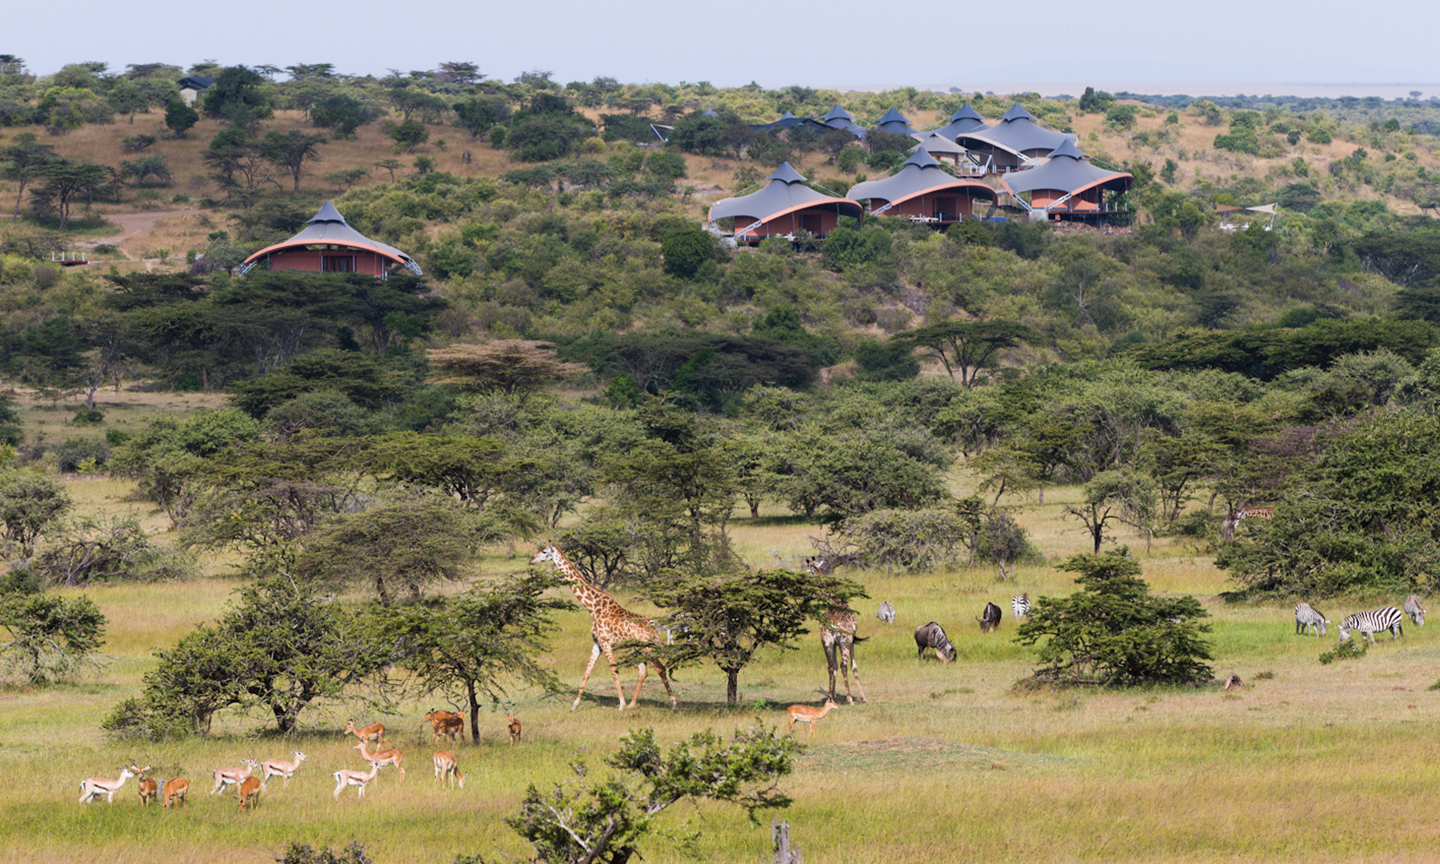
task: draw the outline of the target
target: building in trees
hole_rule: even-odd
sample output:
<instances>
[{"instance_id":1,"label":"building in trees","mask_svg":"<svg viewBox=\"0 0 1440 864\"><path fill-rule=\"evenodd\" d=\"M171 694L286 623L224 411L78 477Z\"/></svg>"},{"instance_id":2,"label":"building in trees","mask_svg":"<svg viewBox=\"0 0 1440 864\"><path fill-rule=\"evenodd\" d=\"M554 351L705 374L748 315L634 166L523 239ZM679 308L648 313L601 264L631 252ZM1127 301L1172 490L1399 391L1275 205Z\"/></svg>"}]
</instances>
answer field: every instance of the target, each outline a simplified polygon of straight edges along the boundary
<instances>
[{"instance_id":1,"label":"building in trees","mask_svg":"<svg viewBox=\"0 0 1440 864\"><path fill-rule=\"evenodd\" d=\"M1005 114L995 126L974 129L956 134L954 141L970 151L972 160L991 171L998 173L1019 170L1037 164L1037 160L1047 156L1064 142L1076 140L1076 136L1059 132L1041 125L1037 119L1017 103Z\"/></svg>"},{"instance_id":2,"label":"building in trees","mask_svg":"<svg viewBox=\"0 0 1440 864\"><path fill-rule=\"evenodd\" d=\"M855 123L852 115L837 104L819 120L828 128L848 131L858 139L864 139L866 135L864 128Z\"/></svg>"},{"instance_id":3,"label":"building in trees","mask_svg":"<svg viewBox=\"0 0 1440 864\"><path fill-rule=\"evenodd\" d=\"M185 105L193 107L202 92L214 85L214 78L205 76L188 76L179 80L180 96Z\"/></svg>"},{"instance_id":4,"label":"building in trees","mask_svg":"<svg viewBox=\"0 0 1440 864\"><path fill-rule=\"evenodd\" d=\"M314 272L360 273L385 279L395 266L400 266L417 276L422 275L421 268L409 255L391 246L366 237L349 225L331 202L327 201L301 231L285 241L264 248L250 255L236 271L239 276L263 264L268 270L294 270Z\"/></svg>"},{"instance_id":5,"label":"building in trees","mask_svg":"<svg viewBox=\"0 0 1440 864\"><path fill-rule=\"evenodd\" d=\"M806 179L786 161L765 180L765 185L758 191L748 195L723 199L712 205L709 214L709 224L714 231L742 242L755 243L772 236L793 237L796 232L804 231L821 238L837 227L839 218L843 216L862 219L864 210L856 200L825 194L809 187ZM721 220L731 224L727 230L721 227Z\"/></svg>"},{"instance_id":6,"label":"building in trees","mask_svg":"<svg viewBox=\"0 0 1440 864\"><path fill-rule=\"evenodd\" d=\"M1044 165L1004 176L1001 183L1015 198L1017 204L1028 207L1032 219L1075 220L1102 221L1128 209L1123 197L1132 187L1133 177L1130 173L1108 171L1087 161L1088 156L1067 140L1050 154L1050 160Z\"/></svg>"},{"instance_id":7,"label":"building in trees","mask_svg":"<svg viewBox=\"0 0 1440 864\"><path fill-rule=\"evenodd\" d=\"M850 197L859 201L868 201L871 215L882 215L907 218L914 221L936 224L952 224L966 218L993 211L996 201L995 190L979 181L957 178L943 169L940 163L922 147L906 160L895 174L882 179L858 183L849 190Z\"/></svg>"},{"instance_id":8,"label":"building in trees","mask_svg":"<svg viewBox=\"0 0 1440 864\"><path fill-rule=\"evenodd\" d=\"M895 134L912 135L916 132L911 126L909 120L892 107L878 122L874 130Z\"/></svg>"}]
</instances>

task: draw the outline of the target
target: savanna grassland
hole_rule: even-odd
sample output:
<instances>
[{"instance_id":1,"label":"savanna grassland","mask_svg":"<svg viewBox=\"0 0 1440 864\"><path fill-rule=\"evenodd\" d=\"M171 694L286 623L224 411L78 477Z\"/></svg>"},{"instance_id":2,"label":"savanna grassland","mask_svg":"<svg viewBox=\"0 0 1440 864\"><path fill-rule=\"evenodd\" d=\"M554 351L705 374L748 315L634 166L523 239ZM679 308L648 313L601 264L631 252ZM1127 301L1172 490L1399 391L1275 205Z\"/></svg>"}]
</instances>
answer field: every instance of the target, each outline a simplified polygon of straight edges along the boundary
<instances>
[{"instance_id":1,"label":"savanna grassland","mask_svg":"<svg viewBox=\"0 0 1440 864\"><path fill-rule=\"evenodd\" d=\"M1014 644L1008 597L1023 590L1034 597L1072 592L1069 574L1046 565L1021 566L1010 583L989 567L914 574L854 572L871 597L862 601L860 667L869 704L843 705L822 721L784 787L796 801L784 815L806 860L852 862L939 859L1145 861L1429 860L1435 841L1426 792L1436 781L1434 683L1440 650L1432 628L1409 628L1403 641L1382 643L1358 661L1322 666L1315 658L1335 640L1295 636L1287 603L1225 604L1226 575L1180 541L1159 541L1147 555L1142 537L1123 535L1156 593L1195 595L1212 616L1215 674L1239 673L1246 687L1021 692L1013 686L1033 668L1033 652ZM108 617L104 670L78 683L0 694L0 861L269 861L291 841L338 848L359 839L376 862L449 861L458 853L521 856L528 850L505 824L528 784L574 779L568 764L581 757L595 770L625 731L651 725L666 743L700 730L783 723L786 704L819 703L826 680L823 656L813 634L789 652L764 654L741 676L741 708L726 710L722 675L712 667L692 667L677 674L678 711L671 713L652 674L637 711L621 713L602 667L577 713L567 710L590 648L584 612L562 614L547 658L566 689L556 697L520 688L502 707L521 716L525 737L510 747L502 709L481 716L482 740L452 747L469 779L465 789L447 791L431 778L424 702L403 703L393 714L356 716L388 725L387 743L405 751L406 778L386 768L361 802L350 789L333 801L330 772L362 765L341 730L352 709L336 703L305 716L301 733L287 740L267 731L264 716L221 713L210 737L175 743L112 745L99 733L99 720L154 667L152 652L220 613L236 585L224 561L208 560L203 578L181 583L104 586L86 589ZM679 805L662 817L670 828L702 831L698 847L705 861L761 861L769 856L769 835L731 808ZM130 760L192 781L191 805L177 811L140 807L133 780L109 804L76 805L77 783L86 776L114 776ZM288 789L277 779L254 812L238 813L232 793L209 797L209 771L245 757L280 758L293 748L309 754ZM767 513L731 523L735 548L754 565L798 564L819 528ZM1060 515L1079 490L1051 489L1043 502L1018 500L1018 518L1051 561L1086 549L1083 530ZM159 529L164 521L121 480L73 479L65 486L85 512L137 510ZM192 410L205 400L107 393L101 405L111 416ZM910 630L931 619L943 623L958 650L957 663L917 662ZM477 578L501 580L525 567L496 548L483 558ZM984 635L973 621L987 599L1006 607L999 633ZM62 418L42 404L23 411L26 424L60 435ZM1331 617L1399 597L1368 597L1320 605ZM683 860L664 840L643 846L647 861ZM872 615L881 598L898 609L893 628ZM973 481L960 469L951 478L958 492Z\"/></svg>"}]
</instances>

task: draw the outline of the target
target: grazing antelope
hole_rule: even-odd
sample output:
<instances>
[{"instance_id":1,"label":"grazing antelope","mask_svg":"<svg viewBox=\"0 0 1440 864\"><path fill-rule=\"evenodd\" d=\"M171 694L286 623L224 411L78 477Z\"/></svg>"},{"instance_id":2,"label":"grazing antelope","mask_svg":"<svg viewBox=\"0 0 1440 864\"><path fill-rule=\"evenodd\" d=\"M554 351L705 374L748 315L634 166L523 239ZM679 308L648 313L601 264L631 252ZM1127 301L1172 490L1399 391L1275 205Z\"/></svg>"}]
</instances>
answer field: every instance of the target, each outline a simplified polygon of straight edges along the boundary
<instances>
[{"instance_id":1,"label":"grazing antelope","mask_svg":"<svg viewBox=\"0 0 1440 864\"><path fill-rule=\"evenodd\" d=\"M80 783L80 797L78 803L86 804L102 795L107 796L108 803L113 803L113 795L123 786L127 779L136 776L131 767L127 766L122 768L119 778L112 780L97 778L87 778Z\"/></svg>"},{"instance_id":2,"label":"grazing antelope","mask_svg":"<svg viewBox=\"0 0 1440 864\"><path fill-rule=\"evenodd\" d=\"M366 761L377 767L390 764L396 767L402 781L406 773L401 763L403 755L402 751L393 748L372 753L366 751L367 744L365 741L360 741L355 747Z\"/></svg>"},{"instance_id":3,"label":"grazing antelope","mask_svg":"<svg viewBox=\"0 0 1440 864\"><path fill-rule=\"evenodd\" d=\"M132 770L136 771L139 795L143 806L147 806L150 802L158 797L158 783L155 779L147 777L146 773L152 769L148 765L142 769L131 766Z\"/></svg>"},{"instance_id":4,"label":"grazing antelope","mask_svg":"<svg viewBox=\"0 0 1440 864\"><path fill-rule=\"evenodd\" d=\"M457 759L453 754L447 751L437 751L433 757L435 777L438 781L443 775L447 782L447 787L458 780L459 787L463 789L468 775L459 773Z\"/></svg>"},{"instance_id":5,"label":"grazing antelope","mask_svg":"<svg viewBox=\"0 0 1440 864\"><path fill-rule=\"evenodd\" d=\"M188 803L188 797L189 781L184 778L175 778L166 782L164 786L164 797L163 806L166 810L177 800L182 803Z\"/></svg>"},{"instance_id":6,"label":"grazing antelope","mask_svg":"<svg viewBox=\"0 0 1440 864\"><path fill-rule=\"evenodd\" d=\"M433 743L438 743L441 737L458 741L463 736L464 728L464 713L454 713L442 710L438 711L433 709L423 718L432 726L434 737Z\"/></svg>"},{"instance_id":7,"label":"grazing antelope","mask_svg":"<svg viewBox=\"0 0 1440 864\"><path fill-rule=\"evenodd\" d=\"M380 768L380 764L373 764L370 772L363 772L356 770L342 770L334 772L333 776L337 783L333 796L337 801L340 793L346 786L359 786L357 798L363 798L364 792L367 785L374 780Z\"/></svg>"},{"instance_id":8,"label":"grazing antelope","mask_svg":"<svg viewBox=\"0 0 1440 864\"><path fill-rule=\"evenodd\" d=\"M510 738L510 742L512 746L520 741L522 728L521 723L517 716L513 714L508 714L508 729Z\"/></svg>"},{"instance_id":9,"label":"grazing antelope","mask_svg":"<svg viewBox=\"0 0 1440 864\"><path fill-rule=\"evenodd\" d=\"M263 784L260 778L251 776L242 781L238 788L239 810L243 811L248 804L253 810L260 793Z\"/></svg>"},{"instance_id":10,"label":"grazing antelope","mask_svg":"<svg viewBox=\"0 0 1440 864\"><path fill-rule=\"evenodd\" d=\"M296 758L290 761L278 760L269 760L259 763L262 770L262 780L261 787L263 791L268 784L268 779L273 776L282 776L286 787L288 788L288 782L301 764L307 757L304 753L297 750L290 751Z\"/></svg>"},{"instance_id":11,"label":"grazing antelope","mask_svg":"<svg viewBox=\"0 0 1440 864\"><path fill-rule=\"evenodd\" d=\"M352 718L347 722L347 726L342 734L354 734L361 742L370 741L375 741L378 746L383 746L383 736L385 732L385 727L382 723L376 722L357 729Z\"/></svg>"},{"instance_id":12,"label":"grazing antelope","mask_svg":"<svg viewBox=\"0 0 1440 864\"><path fill-rule=\"evenodd\" d=\"M241 764L248 767L240 768L218 768L213 771L214 784L210 794L215 794L223 790L228 785L239 785L251 775L259 763L253 759L242 759Z\"/></svg>"},{"instance_id":13,"label":"grazing antelope","mask_svg":"<svg viewBox=\"0 0 1440 864\"><path fill-rule=\"evenodd\" d=\"M832 698L828 696L822 708L805 705L792 705L787 708L788 721L786 730L788 734L795 723L800 722L809 724L807 735L807 743L813 733L815 723L824 717L833 709L838 707Z\"/></svg>"}]
</instances>

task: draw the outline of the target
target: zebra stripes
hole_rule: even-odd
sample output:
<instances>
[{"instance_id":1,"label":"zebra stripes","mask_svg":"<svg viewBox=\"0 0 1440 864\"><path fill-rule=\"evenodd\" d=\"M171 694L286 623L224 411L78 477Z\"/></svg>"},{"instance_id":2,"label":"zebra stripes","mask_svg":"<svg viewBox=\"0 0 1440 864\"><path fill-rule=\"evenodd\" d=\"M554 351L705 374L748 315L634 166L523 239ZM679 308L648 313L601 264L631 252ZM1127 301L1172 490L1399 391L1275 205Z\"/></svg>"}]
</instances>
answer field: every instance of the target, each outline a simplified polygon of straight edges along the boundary
<instances>
[{"instance_id":1,"label":"zebra stripes","mask_svg":"<svg viewBox=\"0 0 1440 864\"><path fill-rule=\"evenodd\" d=\"M1018 620L1025 618L1028 614L1031 608L1031 604L1026 593L1023 593L1012 598L1012 609L1014 617Z\"/></svg>"},{"instance_id":2,"label":"zebra stripes","mask_svg":"<svg viewBox=\"0 0 1440 864\"><path fill-rule=\"evenodd\" d=\"M1307 603L1301 602L1295 607L1296 635L1307 633L1313 628L1317 637L1326 635L1329 622L1322 613L1312 607Z\"/></svg>"},{"instance_id":3,"label":"zebra stripes","mask_svg":"<svg viewBox=\"0 0 1440 864\"><path fill-rule=\"evenodd\" d=\"M1417 626L1424 626L1425 611L1417 595L1411 594L1407 598L1403 606L1404 612L1409 615Z\"/></svg>"},{"instance_id":4,"label":"zebra stripes","mask_svg":"<svg viewBox=\"0 0 1440 864\"><path fill-rule=\"evenodd\" d=\"M1403 613L1394 607L1385 607L1377 610L1361 612L1345 617L1340 624L1340 638L1342 642L1348 640L1352 631L1358 631L1364 634L1371 644L1375 642L1373 634L1388 629L1392 634L1392 641L1403 635Z\"/></svg>"}]
</instances>

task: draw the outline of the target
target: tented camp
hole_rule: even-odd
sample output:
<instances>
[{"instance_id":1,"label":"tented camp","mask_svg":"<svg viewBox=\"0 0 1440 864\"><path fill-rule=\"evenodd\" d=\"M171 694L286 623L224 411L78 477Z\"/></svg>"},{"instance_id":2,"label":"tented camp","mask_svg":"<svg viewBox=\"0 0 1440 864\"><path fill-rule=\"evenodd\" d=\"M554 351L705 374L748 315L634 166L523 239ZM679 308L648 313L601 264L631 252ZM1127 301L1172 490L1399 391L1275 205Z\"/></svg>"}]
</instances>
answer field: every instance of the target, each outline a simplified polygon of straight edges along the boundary
<instances>
[{"instance_id":1,"label":"tented camp","mask_svg":"<svg viewBox=\"0 0 1440 864\"><path fill-rule=\"evenodd\" d=\"M1098 221L1125 210L1120 197L1132 187L1132 174L1106 170L1088 161L1088 157L1071 141L1066 141L1050 153L1049 161L1037 167L1005 175L1001 182L1020 204L1030 210L1032 218L1041 217L1089 221Z\"/></svg>"},{"instance_id":2,"label":"tented camp","mask_svg":"<svg viewBox=\"0 0 1440 864\"><path fill-rule=\"evenodd\" d=\"M851 132L857 139L863 139L866 134L866 130L854 122L854 117L837 104L821 118L821 122L829 128L840 129Z\"/></svg>"},{"instance_id":3,"label":"tented camp","mask_svg":"<svg viewBox=\"0 0 1440 864\"><path fill-rule=\"evenodd\" d=\"M1023 169L1035 164L1065 142L1076 140L1076 136L1063 133L1044 127L1017 102L1001 119L997 125L960 133L955 138L956 142L968 150L972 160L996 173Z\"/></svg>"},{"instance_id":4,"label":"tented camp","mask_svg":"<svg viewBox=\"0 0 1440 864\"><path fill-rule=\"evenodd\" d=\"M856 184L847 193L852 199L869 202L871 214L901 217L913 221L934 224L949 224L977 216L989 214L996 202L996 191L982 182L958 178L950 174L922 146L903 163L895 174L885 178Z\"/></svg>"},{"instance_id":5,"label":"tented camp","mask_svg":"<svg viewBox=\"0 0 1440 864\"><path fill-rule=\"evenodd\" d=\"M988 128L983 117L967 102L962 108L950 116L948 124L935 132L953 141L961 134Z\"/></svg>"},{"instance_id":6,"label":"tented camp","mask_svg":"<svg viewBox=\"0 0 1440 864\"><path fill-rule=\"evenodd\" d=\"M922 149L938 160L957 168L961 167L962 158L967 152L953 141L937 132L918 133L914 136L920 141L916 148L911 150L912 154L917 149ZM964 160L964 168L971 173L972 165L968 160Z\"/></svg>"},{"instance_id":7,"label":"tented camp","mask_svg":"<svg viewBox=\"0 0 1440 864\"><path fill-rule=\"evenodd\" d=\"M881 117L874 129L876 131L881 131L894 134L913 135L915 131L910 125L908 119L901 114L896 109L892 108L885 115Z\"/></svg>"},{"instance_id":8,"label":"tented camp","mask_svg":"<svg viewBox=\"0 0 1440 864\"><path fill-rule=\"evenodd\" d=\"M326 201L320 210L299 233L284 241L264 248L248 256L236 272L242 275L263 264L270 270L294 270L318 272L360 273L387 279L392 267L399 266L418 276L422 274L421 268L410 256L393 247L366 237L350 226L330 202Z\"/></svg>"},{"instance_id":9,"label":"tented camp","mask_svg":"<svg viewBox=\"0 0 1440 864\"><path fill-rule=\"evenodd\" d=\"M805 178L786 161L765 180L762 188L752 194L719 200L711 206L708 217L712 232L732 237L739 242L757 242L768 237L781 236L793 237L797 231L804 231L822 238L836 227L841 216L863 218L863 208L856 200L826 195L807 186ZM733 219L733 229L723 225Z\"/></svg>"},{"instance_id":10,"label":"tented camp","mask_svg":"<svg viewBox=\"0 0 1440 864\"><path fill-rule=\"evenodd\" d=\"M767 124L751 124L751 128L758 132L787 130L799 126L807 126L818 132L826 131L827 127L817 121L807 118L797 118L791 112L787 111L779 119Z\"/></svg>"}]
</instances>

